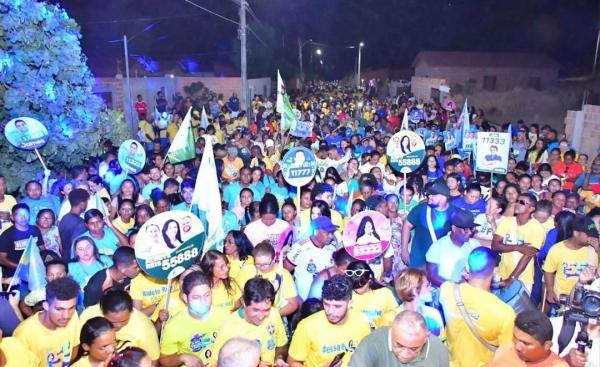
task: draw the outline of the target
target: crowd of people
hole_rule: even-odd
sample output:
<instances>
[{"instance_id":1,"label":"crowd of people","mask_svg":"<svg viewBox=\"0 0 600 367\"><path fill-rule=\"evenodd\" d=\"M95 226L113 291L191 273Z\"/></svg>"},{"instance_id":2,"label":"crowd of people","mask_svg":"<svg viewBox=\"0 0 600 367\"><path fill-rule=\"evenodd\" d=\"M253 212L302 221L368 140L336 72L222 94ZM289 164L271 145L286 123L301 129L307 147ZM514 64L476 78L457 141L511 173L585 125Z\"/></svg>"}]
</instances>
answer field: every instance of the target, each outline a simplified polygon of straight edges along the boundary
<instances>
[{"instance_id":1,"label":"crowd of people","mask_svg":"<svg viewBox=\"0 0 600 367\"><path fill-rule=\"evenodd\" d=\"M474 171L476 155L462 152L450 143L461 111L442 101L420 101L407 96L381 98L374 93L333 82L320 82L291 93L291 103L299 119L313 124L312 136L300 139L281 129L274 96L257 96L251 101L252 117L244 111L237 96L214 96L205 107L210 124L201 126L201 108L190 98L177 97L170 106L163 93L156 94L154 114L140 95L135 106L139 119L138 139L146 149L147 162L140 174L128 174L119 164L116 147L109 141L103 142L104 155L66 170L48 170L17 187L7 187L8 178L0 175L0 257L3 291L0 300L0 367L68 366L81 367L119 366L356 367L600 366L600 274L598 269L600 216L600 156L590 157L574 150L564 134L547 125L511 122L509 131L512 140L506 175ZM196 177L207 143L213 146L221 195L224 234L223 242L205 249L171 286L141 271L136 254L136 239L141 228L155 215L182 210L196 214L207 229L211 224L194 199ZM379 212L391 234L389 245L368 261L355 259L345 248L362 243L349 243L344 234L351 217L365 211ZM421 166L406 176L394 170L385 149L391 137L401 129L402 116L417 110L420 118L409 125L424 139L426 155ZM315 154L318 171L310 183L298 189L287 184L281 169L281 160L290 149L303 145ZM175 165L164 158L190 106L197 159ZM22 279L21 258L30 245L36 247L45 266L45 288L33 289L34 278ZM474 131L507 131L487 120L483 112L470 105L468 118ZM367 243L380 240L372 220L358 228ZM291 233L283 250L278 246L283 233Z\"/></svg>"}]
</instances>

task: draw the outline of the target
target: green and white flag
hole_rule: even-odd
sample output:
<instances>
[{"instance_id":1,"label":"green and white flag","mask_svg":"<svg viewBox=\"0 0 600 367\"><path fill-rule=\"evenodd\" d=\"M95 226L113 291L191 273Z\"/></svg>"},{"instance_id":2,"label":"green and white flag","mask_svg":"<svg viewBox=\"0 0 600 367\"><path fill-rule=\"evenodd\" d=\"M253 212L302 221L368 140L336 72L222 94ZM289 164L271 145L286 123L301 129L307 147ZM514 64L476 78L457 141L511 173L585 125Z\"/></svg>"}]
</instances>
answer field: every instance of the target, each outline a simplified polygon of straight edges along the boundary
<instances>
[{"instance_id":1,"label":"green and white flag","mask_svg":"<svg viewBox=\"0 0 600 367\"><path fill-rule=\"evenodd\" d=\"M280 127L281 131L293 130L297 125L297 118L294 112L285 89L285 86L278 69L277 75L278 79L277 88L278 88L276 106L277 112L279 112L281 116L281 123Z\"/></svg>"},{"instance_id":2,"label":"green and white flag","mask_svg":"<svg viewBox=\"0 0 600 367\"><path fill-rule=\"evenodd\" d=\"M190 160L196 158L194 139L191 124L191 112L192 108L190 107L185 117L178 130L176 135L167 153L166 158L170 163L175 164Z\"/></svg>"}]
</instances>

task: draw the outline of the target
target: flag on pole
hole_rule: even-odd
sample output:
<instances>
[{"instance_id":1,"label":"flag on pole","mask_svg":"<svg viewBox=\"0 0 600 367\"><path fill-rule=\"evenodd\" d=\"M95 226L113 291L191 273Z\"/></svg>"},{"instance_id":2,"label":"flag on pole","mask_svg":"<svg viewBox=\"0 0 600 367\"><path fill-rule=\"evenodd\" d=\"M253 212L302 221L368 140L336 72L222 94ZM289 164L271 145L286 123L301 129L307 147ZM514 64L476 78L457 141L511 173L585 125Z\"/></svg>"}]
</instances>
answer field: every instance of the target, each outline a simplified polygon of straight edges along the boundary
<instances>
[{"instance_id":1,"label":"flag on pole","mask_svg":"<svg viewBox=\"0 0 600 367\"><path fill-rule=\"evenodd\" d=\"M29 289L31 292L40 290L44 288L46 284L45 273L45 266L41 257L39 249L34 242L34 238L30 235L25 250L22 255L15 271L15 275L11 283L11 287L16 284L15 282L19 281L27 284Z\"/></svg>"},{"instance_id":2,"label":"flag on pole","mask_svg":"<svg viewBox=\"0 0 600 367\"><path fill-rule=\"evenodd\" d=\"M204 150L195 185L192 203L197 205L199 210L204 212L208 223L207 236L204 247L205 251L212 248L216 248L220 250L221 243L225 236L223 228L223 218L221 204L221 196L219 192L219 187L212 143L210 139L206 139L206 144Z\"/></svg>"},{"instance_id":3,"label":"flag on pole","mask_svg":"<svg viewBox=\"0 0 600 367\"><path fill-rule=\"evenodd\" d=\"M190 107L183 121L180 126L174 139L167 153L166 158L170 163L175 164L196 158L195 147L191 124L191 112L192 108Z\"/></svg>"},{"instance_id":4,"label":"flag on pole","mask_svg":"<svg viewBox=\"0 0 600 367\"><path fill-rule=\"evenodd\" d=\"M290 102L289 97L286 92L285 86L278 69L277 76L278 74L278 89L276 105L277 112L279 112L281 116L281 122L280 127L281 131L294 130L298 124L297 117L293 110Z\"/></svg>"},{"instance_id":5,"label":"flag on pole","mask_svg":"<svg viewBox=\"0 0 600 367\"><path fill-rule=\"evenodd\" d=\"M459 132L456 136L457 142L457 146L459 150L467 150L472 149L472 146L467 146L466 141L466 135L470 130L470 125L468 109L468 102L466 97L465 100L462 111L457 122L456 130Z\"/></svg>"},{"instance_id":6,"label":"flag on pole","mask_svg":"<svg viewBox=\"0 0 600 367\"><path fill-rule=\"evenodd\" d=\"M208 118L204 107L203 105L202 110L201 117L200 126L205 129L208 127L209 123Z\"/></svg>"},{"instance_id":7,"label":"flag on pole","mask_svg":"<svg viewBox=\"0 0 600 367\"><path fill-rule=\"evenodd\" d=\"M353 202L354 190L354 188L352 188L349 193L348 200L346 206L346 215L348 218L351 217L351 210Z\"/></svg>"},{"instance_id":8,"label":"flag on pole","mask_svg":"<svg viewBox=\"0 0 600 367\"><path fill-rule=\"evenodd\" d=\"M409 130L409 126L408 119L409 112L408 107L406 107L404 112L402 121L401 125L400 130Z\"/></svg>"}]
</instances>

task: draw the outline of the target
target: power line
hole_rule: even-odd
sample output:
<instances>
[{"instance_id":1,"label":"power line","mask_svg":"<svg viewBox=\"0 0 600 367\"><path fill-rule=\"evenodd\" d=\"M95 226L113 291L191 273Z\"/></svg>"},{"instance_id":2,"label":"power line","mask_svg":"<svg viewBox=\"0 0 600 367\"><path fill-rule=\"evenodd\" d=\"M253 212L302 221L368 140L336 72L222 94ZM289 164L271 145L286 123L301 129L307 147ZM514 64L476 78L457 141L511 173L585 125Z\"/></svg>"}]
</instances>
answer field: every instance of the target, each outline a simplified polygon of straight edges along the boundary
<instances>
[{"instance_id":1,"label":"power line","mask_svg":"<svg viewBox=\"0 0 600 367\"><path fill-rule=\"evenodd\" d=\"M240 23L236 21L219 14L197 4L189 0L183 0L186 2L203 10L222 19L237 25L238 25L239 27Z\"/></svg>"},{"instance_id":2,"label":"power line","mask_svg":"<svg viewBox=\"0 0 600 367\"><path fill-rule=\"evenodd\" d=\"M201 16L203 13L195 13L193 14L187 14L167 16L157 17L147 17L133 18L123 19L103 20L97 21L81 22L77 24L84 25L89 25L121 23L142 22L164 20L184 18Z\"/></svg>"}]
</instances>

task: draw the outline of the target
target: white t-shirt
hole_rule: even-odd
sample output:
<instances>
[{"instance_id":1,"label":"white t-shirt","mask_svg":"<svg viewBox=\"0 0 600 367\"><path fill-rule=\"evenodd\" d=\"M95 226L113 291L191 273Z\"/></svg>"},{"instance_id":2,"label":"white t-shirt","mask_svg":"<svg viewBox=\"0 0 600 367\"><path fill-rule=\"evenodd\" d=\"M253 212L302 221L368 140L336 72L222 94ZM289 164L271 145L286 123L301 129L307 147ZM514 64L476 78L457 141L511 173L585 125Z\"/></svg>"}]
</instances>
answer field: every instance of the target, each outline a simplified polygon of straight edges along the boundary
<instances>
[{"instance_id":1,"label":"white t-shirt","mask_svg":"<svg viewBox=\"0 0 600 367\"><path fill-rule=\"evenodd\" d=\"M438 265L438 272L440 276L446 280L454 282L460 282L462 278L462 274L464 270L467 259L472 250L481 245L478 240L472 238L460 247L454 244L450 238L450 233L445 236L432 243L432 244L426 254L426 261L430 263Z\"/></svg>"},{"instance_id":2,"label":"white t-shirt","mask_svg":"<svg viewBox=\"0 0 600 367\"><path fill-rule=\"evenodd\" d=\"M256 221L251 223L246 226L244 232L254 246L263 241L267 239L274 248L278 243L281 233L289 227L289 223L281 219L277 219L273 225L269 226L265 225L260 219Z\"/></svg>"},{"instance_id":3,"label":"white t-shirt","mask_svg":"<svg viewBox=\"0 0 600 367\"><path fill-rule=\"evenodd\" d=\"M287 260L295 265L294 276L298 295L304 300L308 297L309 291L314 277L321 271L334 265L332 255L336 250L335 244L330 244L321 248L315 246L311 239L310 238L294 243L291 247L287 255Z\"/></svg>"},{"instance_id":4,"label":"white t-shirt","mask_svg":"<svg viewBox=\"0 0 600 367\"><path fill-rule=\"evenodd\" d=\"M477 227L477 231L476 238L478 239L491 241L493 239L494 231L490 223L487 219L485 214L482 213L477 215L474 219L474 222L480 226ZM496 227L499 225L503 217L500 217L496 222Z\"/></svg>"}]
</instances>

